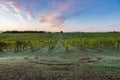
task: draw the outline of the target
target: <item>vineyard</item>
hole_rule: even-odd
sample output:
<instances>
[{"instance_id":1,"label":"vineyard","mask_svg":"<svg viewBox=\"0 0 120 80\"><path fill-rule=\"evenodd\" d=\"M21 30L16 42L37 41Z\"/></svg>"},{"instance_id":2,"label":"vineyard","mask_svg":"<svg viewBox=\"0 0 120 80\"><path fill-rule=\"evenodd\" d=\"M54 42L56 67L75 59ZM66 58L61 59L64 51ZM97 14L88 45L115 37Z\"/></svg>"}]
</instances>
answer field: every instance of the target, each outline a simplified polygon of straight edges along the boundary
<instances>
[{"instance_id":1,"label":"vineyard","mask_svg":"<svg viewBox=\"0 0 120 80\"><path fill-rule=\"evenodd\" d=\"M120 63L119 65L120 59L120 33L1 33L0 36L0 80L119 80L120 78Z\"/></svg>"},{"instance_id":2,"label":"vineyard","mask_svg":"<svg viewBox=\"0 0 120 80\"><path fill-rule=\"evenodd\" d=\"M97 50L100 50L98 51L105 49L119 50L120 46L120 33L63 33L65 34L61 33L49 33L51 34L47 33L28 33L24 34L24 33L13 34L4 33L5 34L0 34L0 51L2 52L8 50L12 50L16 52L24 50L31 49L31 51L34 51L34 49L39 49L46 46L49 46L48 50L50 50L54 49L57 43L58 39L60 40L60 44L61 44L63 48L64 46L65 51L68 51L69 50L69 46L73 46L77 48L79 50L89 48Z\"/></svg>"}]
</instances>

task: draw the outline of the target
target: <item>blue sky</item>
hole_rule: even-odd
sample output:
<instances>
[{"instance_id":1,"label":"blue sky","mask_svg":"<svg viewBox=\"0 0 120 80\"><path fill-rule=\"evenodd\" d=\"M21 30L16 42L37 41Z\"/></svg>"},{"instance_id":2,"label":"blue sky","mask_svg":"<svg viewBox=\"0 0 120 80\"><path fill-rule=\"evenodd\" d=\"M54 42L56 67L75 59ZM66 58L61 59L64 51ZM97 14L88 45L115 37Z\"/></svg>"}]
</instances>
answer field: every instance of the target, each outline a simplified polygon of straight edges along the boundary
<instances>
[{"instance_id":1,"label":"blue sky","mask_svg":"<svg viewBox=\"0 0 120 80\"><path fill-rule=\"evenodd\" d=\"M0 30L35 30L42 31L40 30L49 31L61 31L59 30L68 31L74 31L93 32L98 32L98 31L102 32L107 31L120 31L120 0L0 0Z\"/></svg>"}]
</instances>

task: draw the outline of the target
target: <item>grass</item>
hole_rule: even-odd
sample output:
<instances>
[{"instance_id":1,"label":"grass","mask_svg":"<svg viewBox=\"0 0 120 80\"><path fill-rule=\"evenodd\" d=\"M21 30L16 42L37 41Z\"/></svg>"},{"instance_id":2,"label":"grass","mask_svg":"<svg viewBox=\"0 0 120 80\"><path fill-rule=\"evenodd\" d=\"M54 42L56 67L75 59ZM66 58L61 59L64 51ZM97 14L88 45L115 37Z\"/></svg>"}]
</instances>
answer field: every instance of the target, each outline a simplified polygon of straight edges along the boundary
<instances>
[{"instance_id":1,"label":"grass","mask_svg":"<svg viewBox=\"0 0 120 80\"><path fill-rule=\"evenodd\" d=\"M99 52L95 50L89 49L85 50L87 51L82 51L76 50L76 49L71 47L70 50L71 51L65 52L58 49L54 52L54 50L50 52L48 51L47 51L46 47L43 48L34 52L32 52L29 50L18 52L16 52L18 53L9 51L3 52L1 53L0 62L0 80L119 80L120 78L120 56L119 51L107 50L101 51ZM74 63L74 65L54 65L48 66L50 65L45 65L34 63L30 61L25 59L26 58L28 58L34 61L38 62L57 63L57 64L62 63ZM86 63L87 60L86 60L82 62L79 60L83 58L88 58L86 57L91 58L88 60L93 60L97 57L101 58L101 60L94 62L88 62Z\"/></svg>"}]
</instances>

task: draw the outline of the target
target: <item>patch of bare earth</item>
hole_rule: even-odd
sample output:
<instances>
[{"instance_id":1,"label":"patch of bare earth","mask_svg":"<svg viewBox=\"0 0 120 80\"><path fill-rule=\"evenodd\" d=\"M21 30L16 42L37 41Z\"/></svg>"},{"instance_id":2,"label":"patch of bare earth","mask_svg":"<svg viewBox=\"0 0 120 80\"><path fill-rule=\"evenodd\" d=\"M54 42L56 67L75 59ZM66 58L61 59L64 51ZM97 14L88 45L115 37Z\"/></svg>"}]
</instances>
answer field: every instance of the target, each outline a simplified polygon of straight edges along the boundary
<instances>
[{"instance_id":1,"label":"patch of bare earth","mask_svg":"<svg viewBox=\"0 0 120 80\"><path fill-rule=\"evenodd\" d=\"M0 80L120 80L120 71L117 71L120 69L113 67L99 67L91 66L87 64L82 62L74 63L74 65L53 65L51 66L47 65L44 66L46 67L42 67L43 69L36 69L35 66L42 66L42 64L38 64L31 62L26 62L24 63L16 63L8 65L9 64L0 64ZM80 60L90 60L89 58L85 58L83 59L83 58ZM45 69L43 68L47 68Z\"/></svg>"}]
</instances>

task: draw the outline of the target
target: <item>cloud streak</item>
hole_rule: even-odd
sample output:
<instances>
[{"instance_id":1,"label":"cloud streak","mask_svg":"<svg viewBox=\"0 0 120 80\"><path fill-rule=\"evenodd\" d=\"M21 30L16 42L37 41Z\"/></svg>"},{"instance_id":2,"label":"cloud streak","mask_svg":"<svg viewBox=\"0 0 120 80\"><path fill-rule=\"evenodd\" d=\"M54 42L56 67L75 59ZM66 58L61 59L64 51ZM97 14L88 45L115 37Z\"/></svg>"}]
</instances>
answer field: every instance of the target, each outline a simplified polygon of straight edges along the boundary
<instances>
[{"instance_id":1,"label":"cloud streak","mask_svg":"<svg viewBox=\"0 0 120 80\"><path fill-rule=\"evenodd\" d=\"M26 23L27 23L27 22L22 15L22 9L20 5L17 1L18 0L10 0L7 2L10 7L16 12L11 14L13 15L21 21L21 22Z\"/></svg>"},{"instance_id":2,"label":"cloud streak","mask_svg":"<svg viewBox=\"0 0 120 80\"><path fill-rule=\"evenodd\" d=\"M19 4L16 0L8 0L8 5L9 3L10 7L12 7L16 13L21 13L21 8Z\"/></svg>"},{"instance_id":3,"label":"cloud streak","mask_svg":"<svg viewBox=\"0 0 120 80\"><path fill-rule=\"evenodd\" d=\"M1 13L8 12L9 12L9 10L4 4L0 3L0 11Z\"/></svg>"},{"instance_id":4,"label":"cloud streak","mask_svg":"<svg viewBox=\"0 0 120 80\"><path fill-rule=\"evenodd\" d=\"M16 0L5 0L7 1L1 0L0 3L0 13L8 13L14 16L22 22L24 23L28 23L27 22L25 18L25 13L26 15L26 16L28 20L32 20L33 18L32 10L27 6L28 5L23 6ZM24 16L23 17L23 15L24 15Z\"/></svg>"}]
</instances>

